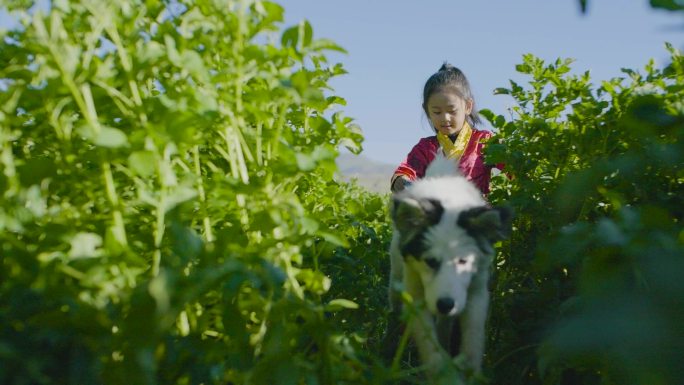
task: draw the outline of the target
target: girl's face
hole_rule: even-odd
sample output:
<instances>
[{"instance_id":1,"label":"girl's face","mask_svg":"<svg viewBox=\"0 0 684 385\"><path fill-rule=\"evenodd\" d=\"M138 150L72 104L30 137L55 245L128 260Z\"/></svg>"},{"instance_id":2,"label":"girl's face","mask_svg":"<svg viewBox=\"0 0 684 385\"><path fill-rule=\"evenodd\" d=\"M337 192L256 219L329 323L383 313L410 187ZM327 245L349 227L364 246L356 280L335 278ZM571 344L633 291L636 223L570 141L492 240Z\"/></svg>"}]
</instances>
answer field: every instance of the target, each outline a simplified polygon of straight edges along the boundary
<instances>
[{"instance_id":1,"label":"girl's face","mask_svg":"<svg viewBox=\"0 0 684 385\"><path fill-rule=\"evenodd\" d=\"M459 133L463 126L467 115L471 114L473 103L472 99L463 99L455 90L448 88L435 91L428 99L426 109L429 118L434 127L441 133L445 135L450 135Z\"/></svg>"}]
</instances>

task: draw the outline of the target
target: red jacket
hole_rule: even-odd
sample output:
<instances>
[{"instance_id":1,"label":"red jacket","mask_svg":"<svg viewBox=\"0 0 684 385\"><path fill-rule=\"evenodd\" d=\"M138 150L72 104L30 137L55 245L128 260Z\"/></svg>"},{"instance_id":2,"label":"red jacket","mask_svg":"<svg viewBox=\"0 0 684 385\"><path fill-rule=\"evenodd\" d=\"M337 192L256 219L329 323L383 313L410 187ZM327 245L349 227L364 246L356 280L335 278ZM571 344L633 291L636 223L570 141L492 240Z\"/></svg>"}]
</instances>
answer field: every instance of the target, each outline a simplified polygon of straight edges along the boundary
<instances>
[{"instance_id":1,"label":"red jacket","mask_svg":"<svg viewBox=\"0 0 684 385\"><path fill-rule=\"evenodd\" d=\"M470 139L459 162L459 168L463 175L477 186L485 195L489 193L489 184L493 165L485 165L482 150L486 141L491 137L492 133L488 131L474 129ZM424 177L427 166L431 163L440 147L436 136L431 136L420 139L397 169L394 174L405 175L409 180L413 181ZM502 168L502 166L497 165L497 168Z\"/></svg>"}]
</instances>

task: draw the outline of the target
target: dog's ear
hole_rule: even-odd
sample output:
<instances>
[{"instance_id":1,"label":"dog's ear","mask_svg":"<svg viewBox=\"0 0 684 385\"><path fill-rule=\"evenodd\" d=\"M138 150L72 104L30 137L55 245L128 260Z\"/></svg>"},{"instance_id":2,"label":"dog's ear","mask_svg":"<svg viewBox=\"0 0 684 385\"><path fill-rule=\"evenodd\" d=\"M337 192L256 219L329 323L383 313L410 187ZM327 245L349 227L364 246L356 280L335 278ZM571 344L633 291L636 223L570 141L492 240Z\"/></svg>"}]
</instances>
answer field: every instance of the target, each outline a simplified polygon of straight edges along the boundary
<instances>
[{"instance_id":1,"label":"dog's ear","mask_svg":"<svg viewBox=\"0 0 684 385\"><path fill-rule=\"evenodd\" d=\"M408 233L423 229L440 221L444 210L442 205L438 200L430 199L416 199L408 197L402 197L400 198L394 197L391 211L391 216L398 230L402 233Z\"/></svg>"},{"instance_id":2,"label":"dog's ear","mask_svg":"<svg viewBox=\"0 0 684 385\"><path fill-rule=\"evenodd\" d=\"M466 230L468 234L475 238L479 236L483 236L492 243L506 238L510 235L511 225L513 214L512 210L508 207L488 207L480 206L462 212L457 220L457 224Z\"/></svg>"}]
</instances>

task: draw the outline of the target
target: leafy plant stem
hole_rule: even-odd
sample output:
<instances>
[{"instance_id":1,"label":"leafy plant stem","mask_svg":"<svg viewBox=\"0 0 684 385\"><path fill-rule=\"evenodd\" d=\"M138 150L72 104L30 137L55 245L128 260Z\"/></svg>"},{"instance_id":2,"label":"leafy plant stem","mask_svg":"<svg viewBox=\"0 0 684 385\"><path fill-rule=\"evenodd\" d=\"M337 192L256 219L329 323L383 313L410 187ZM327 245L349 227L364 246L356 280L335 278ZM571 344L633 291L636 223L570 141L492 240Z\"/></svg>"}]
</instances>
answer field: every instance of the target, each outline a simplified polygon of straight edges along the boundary
<instances>
[{"instance_id":1,"label":"leafy plant stem","mask_svg":"<svg viewBox=\"0 0 684 385\"><path fill-rule=\"evenodd\" d=\"M262 149L263 142L262 133L263 127L263 123L258 121L257 125L256 142L256 159L257 163L259 166L263 166L263 152L262 154L263 148Z\"/></svg>"},{"instance_id":2,"label":"leafy plant stem","mask_svg":"<svg viewBox=\"0 0 684 385\"><path fill-rule=\"evenodd\" d=\"M19 190L20 186L13 155L11 143L11 138L6 126L2 125L3 130L0 133L0 141L2 141L2 153L0 153L0 161L3 165L3 172L9 182L9 187L4 194L6 198L14 195Z\"/></svg>"},{"instance_id":3,"label":"leafy plant stem","mask_svg":"<svg viewBox=\"0 0 684 385\"><path fill-rule=\"evenodd\" d=\"M151 272L152 276L156 277L159 273L161 260L161 245L165 231L165 219L166 193L167 187L161 187L159 194L159 199L156 206L155 215L156 218L154 232L154 248Z\"/></svg>"},{"instance_id":4,"label":"leafy plant stem","mask_svg":"<svg viewBox=\"0 0 684 385\"><path fill-rule=\"evenodd\" d=\"M285 128L286 117L287 105L283 104L278 112L278 116L275 124L275 128L276 132L271 142L270 150L267 154L267 159L271 159L277 156L278 152L278 144L279 144L283 129Z\"/></svg>"},{"instance_id":5,"label":"leafy plant stem","mask_svg":"<svg viewBox=\"0 0 684 385\"><path fill-rule=\"evenodd\" d=\"M405 350L409 340L409 334L410 329L407 327L405 327L401 337L399 345L392 360L391 369L392 372L396 372L399 367L401 358L403 355L404 350Z\"/></svg>"},{"instance_id":6,"label":"leafy plant stem","mask_svg":"<svg viewBox=\"0 0 684 385\"><path fill-rule=\"evenodd\" d=\"M240 179L243 183L248 184L249 182L249 177L245 161L239 139L235 131L240 129L234 126L232 121L225 125L223 132L224 141L226 146L226 150L221 150L221 152L229 163L230 165L231 171L233 178Z\"/></svg>"},{"instance_id":7,"label":"leafy plant stem","mask_svg":"<svg viewBox=\"0 0 684 385\"><path fill-rule=\"evenodd\" d=\"M122 213L120 209L120 205L111 169L111 165L108 161L104 161L102 165L103 173L108 199L113 209L112 215L113 217L113 228L116 239L122 247L127 247L128 245L125 227Z\"/></svg>"},{"instance_id":8,"label":"leafy plant stem","mask_svg":"<svg viewBox=\"0 0 684 385\"><path fill-rule=\"evenodd\" d=\"M199 153L199 146L195 145L192 149L194 164L194 172L197 178L198 197L200 202L200 209L202 214L202 218L205 240L208 242L213 242L214 238L210 218L207 211L206 203L206 193L203 184L203 179L201 173L201 169Z\"/></svg>"}]
</instances>

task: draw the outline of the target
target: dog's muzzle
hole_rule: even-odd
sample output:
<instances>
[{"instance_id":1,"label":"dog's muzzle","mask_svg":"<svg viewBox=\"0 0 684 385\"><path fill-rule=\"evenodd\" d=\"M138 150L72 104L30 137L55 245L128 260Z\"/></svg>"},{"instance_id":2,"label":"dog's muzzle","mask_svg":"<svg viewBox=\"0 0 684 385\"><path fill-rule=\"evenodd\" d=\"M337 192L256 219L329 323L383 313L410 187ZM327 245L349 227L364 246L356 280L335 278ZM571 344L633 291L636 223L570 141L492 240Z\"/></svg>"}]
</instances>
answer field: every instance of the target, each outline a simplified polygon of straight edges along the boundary
<instances>
[{"instance_id":1,"label":"dog's muzzle","mask_svg":"<svg viewBox=\"0 0 684 385\"><path fill-rule=\"evenodd\" d=\"M454 308L455 307L455 303L453 299L448 297L442 297L437 300L437 309L441 314L446 315L450 314Z\"/></svg>"}]
</instances>

